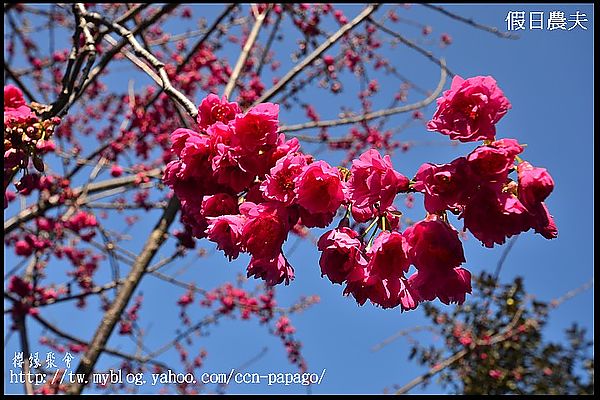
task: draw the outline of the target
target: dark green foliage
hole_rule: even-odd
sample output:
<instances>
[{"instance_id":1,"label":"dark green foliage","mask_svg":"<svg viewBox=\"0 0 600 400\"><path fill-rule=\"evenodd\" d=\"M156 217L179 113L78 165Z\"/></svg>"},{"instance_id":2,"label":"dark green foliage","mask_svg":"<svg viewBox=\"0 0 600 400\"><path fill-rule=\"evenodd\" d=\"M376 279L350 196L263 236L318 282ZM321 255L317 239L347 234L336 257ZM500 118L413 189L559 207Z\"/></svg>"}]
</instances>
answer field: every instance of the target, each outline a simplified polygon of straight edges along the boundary
<instances>
[{"instance_id":1,"label":"dark green foliage","mask_svg":"<svg viewBox=\"0 0 600 400\"><path fill-rule=\"evenodd\" d=\"M443 347L423 346L415 343L409 358L429 367L444 363L455 354L463 355L442 369L437 376L441 385L454 393L471 394L593 394L593 340L586 339L586 331L575 323L566 332L566 339L560 343L554 343L543 340L543 329L547 322L550 310L561 302L545 303L531 299L524 290L522 278L517 278L509 284L497 284L491 275L485 273L475 279L473 295L461 306L438 308L430 303L424 306L426 314L432 321L444 340Z\"/></svg>"}]
</instances>

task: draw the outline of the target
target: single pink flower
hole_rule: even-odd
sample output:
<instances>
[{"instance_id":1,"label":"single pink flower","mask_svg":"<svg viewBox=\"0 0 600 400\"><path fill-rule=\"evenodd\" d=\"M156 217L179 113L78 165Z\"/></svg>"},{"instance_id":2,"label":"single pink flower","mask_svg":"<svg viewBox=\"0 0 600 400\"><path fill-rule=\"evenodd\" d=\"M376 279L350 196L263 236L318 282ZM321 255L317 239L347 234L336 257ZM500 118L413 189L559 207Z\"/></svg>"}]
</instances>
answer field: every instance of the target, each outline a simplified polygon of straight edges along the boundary
<instances>
[{"instance_id":1,"label":"single pink flower","mask_svg":"<svg viewBox=\"0 0 600 400\"><path fill-rule=\"evenodd\" d=\"M207 219L204 215L200 206L196 201L188 201L182 200L181 203L181 222L189 229L192 236L201 239L207 236L206 230L207 230L209 223ZM178 194L179 199L181 200L181 198ZM175 191L176 195L177 191Z\"/></svg>"},{"instance_id":2,"label":"single pink flower","mask_svg":"<svg viewBox=\"0 0 600 400\"><path fill-rule=\"evenodd\" d=\"M493 140L496 133L495 125L506 113L512 106L492 77L477 76L466 80L456 75L452 82L451 88L443 93L442 97L438 98L437 103L438 107L432 119L427 125L428 130L440 132L445 135L449 135L451 139L466 142L482 140Z\"/></svg>"},{"instance_id":3,"label":"single pink flower","mask_svg":"<svg viewBox=\"0 0 600 400\"><path fill-rule=\"evenodd\" d=\"M374 304L383 308L394 308L400 305L402 311L415 309L418 305L418 301L414 292L406 280L399 278L391 278L393 279L376 280L370 284L366 284L362 282L356 281L348 282L344 292L345 295L352 294L359 305L363 305L367 299Z\"/></svg>"},{"instance_id":4,"label":"single pink flower","mask_svg":"<svg viewBox=\"0 0 600 400\"><path fill-rule=\"evenodd\" d=\"M528 207L537 203L543 202L550 194L554 188L554 181L546 169L534 167L529 162L521 162L518 166L518 196L524 205Z\"/></svg>"},{"instance_id":5,"label":"single pink flower","mask_svg":"<svg viewBox=\"0 0 600 400\"><path fill-rule=\"evenodd\" d=\"M180 154L180 158L183 164L185 170L184 175L191 176L206 177L210 169L211 146L208 136L204 135L188 135L186 139L184 146Z\"/></svg>"},{"instance_id":6,"label":"single pink flower","mask_svg":"<svg viewBox=\"0 0 600 400\"><path fill-rule=\"evenodd\" d=\"M401 310L404 311L415 309L418 305L418 301L416 301L414 292L405 279L397 278L392 278L381 281L381 282L369 287L369 299L371 302L384 308L394 308L401 305Z\"/></svg>"},{"instance_id":7,"label":"single pink flower","mask_svg":"<svg viewBox=\"0 0 600 400\"><path fill-rule=\"evenodd\" d=\"M297 138L293 138L286 140L285 134L281 133L277 138L276 147L271 154L271 159L270 164L275 165L278 160L283 157L287 155L292 153L296 153L300 151L300 144ZM307 161L312 162L312 156L306 155L304 156L307 157Z\"/></svg>"},{"instance_id":8,"label":"single pink flower","mask_svg":"<svg viewBox=\"0 0 600 400\"><path fill-rule=\"evenodd\" d=\"M503 138L495 141L490 144L493 148L504 149L509 155L513 157L521 153L524 149L522 145L520 145L516 139L508 138Z\"/></svg>"},{"instance_id":9,"label":"single pink flower","mask_svg":"<svg viewBox=\"0 0 600 400\"><path fill-rule=\"evenodd\" d=\"M530 214L530 222L533 229L547 239L552 239L558 237L558 231L556 225L552 216L549 212L547 206L542 202L533 205L527 206L527 208Z\"/></svg>"},{"instance_id":10,"label":"single pink flower","mask_svg":"<svg viewBox=\"0 0 600 400\"><path fill-rule=\"evenodd\" d=\"M22 91L14 85L9 84L9 85L4 86L4 106L5 110L10 109L16 109L22 106L25 106L26 104Z\"/></svg>"},{"instance_id":11,"label":"single pink flower","mask_svg":"<svg viewBox=\"0 0 600 400\"><path fill-rule=\"evenodd\" d=\"M372 246L367 253L369 261L368 266L370 277L376 277L381 280L391 278L403 278L405 272L408 272L410 263L407 256L408 246L407 242L402 234L398 232L382 231L375 239Z\"/></svg>"},{"instance_id":12,"label":"single pink flower","mask_svg":"<svg viewBox=\"0 0 600 400\"><path fill-rule=\"evenodd\" d=\"M204 196L202 203L202 214L206 217L216 217L222 215L233 215L238 214L238 201L236 197L226 193L217 193L210 196Z\"/></svg>"},{"instance_id":13,"label":"single pink flower","mask_svg":"<svg viewBox=\"0 0 600 400\"><path fill-rule=\"evenodd\" d=\"M321 213L312 213L301 207L298 207L300 222L302 225L308 228L316 228L314 227L324 228L330 225L336 215L336 211L325 212Z\"/></svg>"},{"instance_id":14,"label":"single pink flower","mask_svg":"<svg viewBox=\"0 0 600 400\"><path fill-rule=\"evenodd\" d=\"M471 189L472 183L471 172L465 157L461 157L448 164L433 164L427 163L422 165L417 172L415 178L415 183L413 186L414 190L424 193L424 204L427 211L431 213L437 213L446 210L461 210Z\"/></svg>"},{"instance_id":15,"label":"single pink flower","mask_svg":"<svg viewBox=\"0 0 600 400\"><path fill-rule=\"evenodd\" d=\"M212 159L212 168L217 182L222 185L229 188L235 192L240 192L250 187L256 176L256 172L242 167L240 163L240 159L234 148L222 144L218 144L214 155Z\"/></svg>"},{"instance_id":16,"label":"single pink flower","mask_svg":"<svg viewBox=\"0 0 600 400\"><path fill-rule=\"evenodd\" d=\"M116 177L120 177L123 173L123 168L117 164L113 164L110 171L111 176Z\"/></svg>"},{"instance_id":17,"label":"single pink flower","mask_svg":"<svg viewBox=\"0 0 600 400\"><path fill-rule=\"evenodd\" d=\"M192 176L186 171L185 166L181 160L173 160L166 165L163 175L163 182L173 189L178 198L182 201L191 200L189 201L194 201L198 198L199 190L203 185L203 180L199 177Z\"/></svg>"},{"instance_id":18,"label":"single pink flower","mask_svg":"<svg viewBox=\"0 0 600 400\"><path fill-rule=\"evenodd\" d=\"M481 179L485 182L499 182L504 183L508 174L513 166L516 154L516 146L503 146L506 142L497 141L490 145L479 146L467 156L468 163L473 174Z\"/></svg>"},{"instance_id":19,"label":"single pink flower","mask_svg":"<svg viewBox=\"0 0 600 400\"><path fill-rule=\"evenodd\" d=\"M258 259L273 259L276 255L280 253L282 246L287 237L289 227L286 210L282 207L275 203L269 203L257 204L249 202L245 202L239 207L240 211L246 218L246 222L243 229L241 242L244 249Z\"/></svg>"},{"instance_id":20,"label":"single pink flower","mask_svg":"<svg viewBox=\"0 0 600 400\"><path fill-rule=\"evenodd\" d=\"M236 114L241 113L241 110L237 103L233 102L228 102L224 95L221 100L216 94L210 94L203 100L198 108L197 122L200 128L204 130L214 123L219 121L225 123L227 123L235 118Z\"/></svg>"},{"instance_id":21,"label":"single pink flower","mask_svg":"<svg viewBox=\"0 0 600 400\"><path fill-rule=\"evenodd\" d=\"M277 131L279 122L278 120L279 106L272 103L263 103L254 107L244 114L237 115L232 123L235 129L235 134L232 140L232 145L240 147L245 153L253 153L259 148L265 145L275 145L277 141L278 137Z\"/></svg>"},{"instance_id":22,"label":"single pink flower","mask_svg":"<svg viewBox=\"0 0 600 400\"><path fill-rule=\"evenodd\" d=\"M429 271L445 271L453 269L466 261L464 255L462 244L458 236L458 232L448 223L441 220L437 215L430 215L425 219L406 229L403 235L406 238L409 248L408 254L412 263L418 270Z\"/></svg>"},{"instance_id":23,"label":"single pink flower","mask_svg":"<svg viewBox=\"0 0 600 400\"><path fill-rule=\"evenodd\" d=\"M351 170L351 175L347 185L347 190L348 198L352 203L353 207L362 208L377 205L383 210L392 204L397 193L404 190L407 190L409 181L405 176L394 170L389 155L382 157L375 149L370 149L362 154L358 159L353 160Z\"/></svg>"},{"instance_id":24,"label":"single pink flower","mask_svg":"<svg viewBox=\"0 0 600 400\"><path fill-rule=\"evenodd\" d=\"M207 133L210 138L211 144L213 148L219 144L223 144L227 146L231 146L232 139L235 133L231 125L225 124L219 121L207 128Z\"/></svg>"},{"instance_id":25,"label":"single pink flower","mask_svg":"<svg viewBox=\"0 0 600 400\"><path fill-rule=\"evenodd\" d=\"M179 157L181 157L182 150L186 147L186 143L190 137L204 137L199 133L190 129L179 128L174 131L170 134L171 144L171 151Z\"/></svg>"},{"instance_id":26,"label":"single pink flower","mask_svg":"<svg viewBox=\"0 0 600 400\"><path fill-rule=\"evenodd\" d=\"M282 202L288 206L294 202L296 195L294 191L295 187L295 181L302 172L304 168L307 164L305 155L300 154L290 154L285 157L279 159L268 175L261 185L261 190L266 199Z\"/></svg>"},{"instance_id":27,"label":"single pink flower","mask_svg":"<svg viewBox=\"0 0 600 400\"><path fill-rule=\"evenodd\" d=\"M501 244L505 242L506 238L528 230L531 224L527 208L513 194L502 191L502 185L482 185L476 190L461 214L459 218L464 218L464 225L465 229L469 229L473 235L483 243L487 247L492 248L494 243Z\"/></svg>"},{"instance_id":28,"label":"single pink flower","mask_svg":"<svg viewBox=\"0 0 600 400\"><path fill-rule=\"evenodd\" d=\"M241 250L241 243L243 228L247 220L243 216L237 215L223 215L221 216L208 218L209 224L206 231L208 239L216 243L218 249L223 251L226 256L231 260L237 258Z\"/></svg>"},{"instance_id":29,"label":"single pink flower","mask_svg":"<svg viewBox=\"0 0 600 400\"><path fill-rule=\"evenodd\" d=\"M330 230L322 235L317 244L318 250L322 252L319 262L321 268L322 276L327 276L332 283L343 283L346 279L350 271L356 268L365 268L367 263L361 251L362 245L358 233L349 228L342 227L342 228Z\"/></svg>"},{"instance_id":30,"label":"single pink flower","mask_svg":"<svg viewBox=\"0 0 600 400\"><path fill-rule=\"evenodd\" d=\"M471 275L469 271L463 268L454 268L446 271L418 271L411 275L408 281L411 288L413 288L415 294L419 301L431 301L438 297L442 303L447 304L455 303L462 304L465 300L466 294L472 292L471 283Z\"/></svg>"},{"instance_id":31,"label":"single pink flower","mask_svg":"<svg viewBox=\"0 0 600 400\"><path fill-rule=\"evenodd\" d=\"M294 270L282 253L279 253L278 255L272 258L258 258L254 257L253 256L247 269L247 276L263 279L267 284L273 286L285 282L285 285L288 285L290 281L294 279Z\"/></svg>"},{"instance_id":32,"label":"single pink flower","mask_svg":"<svg viewBox=\"0 0 600 400\"><path fill-rule=\"evenodd\" d=\"M20 240L15 243L15 253L20 256L28 257L32 254L34 249L32 247L27 241L23 240Z\"/></svg>"},{"instance_id":33,"label":"single pink flower","mask_svg":"<svg viewBox=\"0 0 600 400\"><path fill-rule=\"evenodd\" d=\"M344 186L340 178L339 173L337 168L332 167L324 161L317 161L305 167L301 175L297 178L296 183L295 192L297 196L297 203L304 208L310 213L328 213L335 212L340 206L345 198L343 190Z\"/></svg>"}]
</instances>

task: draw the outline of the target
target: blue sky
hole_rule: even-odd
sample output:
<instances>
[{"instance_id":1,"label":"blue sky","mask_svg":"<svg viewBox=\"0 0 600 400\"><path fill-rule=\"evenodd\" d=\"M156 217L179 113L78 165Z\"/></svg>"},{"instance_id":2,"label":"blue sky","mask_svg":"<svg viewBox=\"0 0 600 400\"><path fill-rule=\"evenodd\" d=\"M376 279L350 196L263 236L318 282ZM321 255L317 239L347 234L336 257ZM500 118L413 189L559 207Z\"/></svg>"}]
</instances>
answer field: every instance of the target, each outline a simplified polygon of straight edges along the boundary
<instances>
[{"instance_id":1,"label":"blue sky","mask_svg":"<svg viewBox=\"0 0 600 400\"><path fill-rule=\"evenodd\" d=\"M491 74L514 106L498 125L498 137L514 137L527 144L523 158L534 165L547 168L557 184L547 203L559 229L559 237L551 241L529 232L520 235L502 270L501 280L508 281L517 275L524 276L527 290L541 300L551 300L589 281L593 276L593 32L594 14L592 5L571 4L535 5L445 5L448 10L483 23L504 29L507 11L543 12L562 11L568 15L579 11L588 15L587 30L557 31L521 31L519 40L505 40L452 20L436 12L417 5L397 10L400 17L423 22L433 27L432 37L435 42L444 31L452 35L453 43L444 49L436 45L430 47L437 56L444 57L452 71L464 77ZM277 288L279 304L288 306L302 295L318 294L322 302L303 313L292 317L311 373L326 370L322 385L311 388L314 393L379 393L386 387L407 382L423 370L407 359L409 344L401 338L377 353L370 348L399 330L426 323L420 310L400 314L400 310L382 310L369 305L358 307L352 298L341 297L342 287L320 277L317 249L305 240L287 257L296 270L296 279L290 286ZM249 367L251 373L294 372L279 341L256 322L226 321L209 329L209 335L194 339L194 349L206 348L208 353L203 372L225 372L244 363L267 346L267 353ZM141 313L142 326L148 330L148 348L156 347L172 338L178 323L176 300L185 291L148 276L139 287L146 297ZM401 140L433 143L427 146L416 146L406 153L397 152L392 158L395 169L411 177L422 162L447 162L472 150L473 145L450 146L447 137L427 131L422 125L413 124L399 136ZM179 277L209 288L234 280L237 274L244 272L248 259L242 256L231 264L218 252L195 263ZM563 340L563 329L575 321L592 330L593 310L593 291L587 291L554 310L544 336L549 340ZM410 49L399 45L385 53L402 73L424 88L434 88L440 75L437 67ZM97 302L93 301L84 312L62 304L45 309L47 319L61 322L61 327L82 337L90 338L98 324ZM476 274L482 270L493 271L504 247L485 249L470 235L465 242L466 267ZM316 90L306 90L304 96L324 119L335 118L341 105L356 104L355 99L328 97ZM299 386L232 385L230 393L304 393L306 388ZM374 109L387 106L399 82L380 78L381 93L374 103ZM138 225L128 248L139 249L143 243L142 238L159 214L152 212ZM306 121L304 111L282 111L281 120L286 124ZM420 29L403 23L394 27L412 39L421 39ZM416 208L406 213L414 219L422 218L422 197L416 195ZM129 340L114 336L109 343L112 347L134 348ZM7 367L18 343L13 336L6 349L5 360ZM284 59L281 73L292 62L286 61L285 46L277 43L274 48ZM415 388L412 393L438 393L441 389L433 383L425 389ZM5 270L17 262L11 248L6 253ZM398 116L390 120L388 127L400 126L409 116ZM319 154L334 165L344 154ZM342 6L348 17L358 14L359 6ZM114 364L114 358L102 357L98 366L107 368ZM113 227L122 226L122 218L116 214L108 222ZM39 327L30 322L30 338L39 337ZM5 375L6 392L20 391L22 387L9 384ZM172 274L189 261L182 261L166 270ZM350 77L345 77L349 94L356 85ZM118 86L127 77L119 76L108 82ZM212 251L214 244L202 240L199 245ZM426 342L434 340L425 333L415 337ZM194 16L204 15L205 10L194 6ZM434 112L431 106L423 111L427 120ZM163 359L177 366L177 355ZM168 244L156 258L170 254ZM337 129L331 134L346 134L346 127ZM420 93L413 93L409 101L419 100ZM153 393L152 386L144 386L142 392ZM209 8L205 15L216 15L216 9ZM293 238L286 243L289 249L297 240ZM46 350L33 341L33 349ZM182 27L173 24L166 26L185 31ZM140 85L144 78L135 75ZM194 317L202 316L196 308Z\"/></svg>"}]
</instances>

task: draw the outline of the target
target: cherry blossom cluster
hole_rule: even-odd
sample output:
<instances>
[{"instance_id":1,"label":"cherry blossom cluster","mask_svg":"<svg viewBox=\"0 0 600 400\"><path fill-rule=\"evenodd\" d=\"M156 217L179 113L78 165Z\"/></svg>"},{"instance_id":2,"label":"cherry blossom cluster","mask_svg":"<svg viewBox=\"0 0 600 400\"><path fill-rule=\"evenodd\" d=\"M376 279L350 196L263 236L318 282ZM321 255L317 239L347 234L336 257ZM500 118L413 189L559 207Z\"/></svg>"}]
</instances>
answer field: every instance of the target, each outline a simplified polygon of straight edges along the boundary
<instances>
[{"instance_id":1,"label":"cherry blossom cluster","mask_svg":"<svg viewBox=\"0 0 600 400\"><path fill-rule=\"evenodd\" d=\"M200 103L197 121L199 130L177 129L171 135L173 153L178 157L167 165L164 180L181 200L183 222L197 238L208 237L231 261L244 251L252 256L247 273L272 285L292 280L295 272L282 253L282 247L290 232L305 228L328 227L342 206L346 210L337 227L324 233L318 241L321 272L333 283L345 285L344 294L353 296L361 306L368 300L384 308L415 309L420 302L437 299L446 304L464 302L466 294L471 292L471 273L460 266L466 261L458 231L450 223L448 211L464 221L464 230L468 230L487 247L504 243L507 237L532 229L549 239L557 236L557 230L544 202L553 189L553 180L545 169L535 167L519 158L524 148L514 139L495 139L496 125L511 105L491 77L477 77L465 80L456 76L451 87L438 101L438 109L427 127L463 142L485 141L466 157L461 157L448 164L422 164L412 181L394 169L389 155L382 156L372 148L353 160L351 169L335 168L300 151L297 141L278 134L278 106L270 103L260 104L243 113L237 104L211 94ZM397 194L423 192L427 217L401 231L401 213L394 205ZM519 175L515 182L509 176L514 170ZM417 270L407 277L411 264Z\"/></svg>"},{"instance_id":2,"label":"cherry blossom cluster","mask_svg":"<svg viewBox=\"0 0 600 400\"><path fill-rule=\"evenodd\" d=\"M44 172L44 165L41 156L47 152L54 151L55 145L50 139L54 131L54 127L61 121L57 117L47 120L40 120L38 117L26 103L22 91L13 85L6 85L4 91L4 209L9 205L6 190L12 179L22 169L26 175L15 185L20 192L30 190L32 181L28 177L29 160L32 160L33 166L40 172Z\"/></svg>"},{"instance_id":3,"label":"cherry blossom cluster","mask_svg":"<svg viewBox=\"0 0 600 400\"><path fill-rule=\"evenodd\" d=\"M54 218L47 216L41 216L37 217L31 231L6 234L5 243L13 247L16 255L24 257L29 257L33 255L52 254L58 259L64 259L74 268L66 272L82 290L89 290L95 286L93 279L100 262L106 257L99 253L95 253L89 248L82 248L77 244L89 242L95 237L98 223L94 215L84 211L79 211L70 215L66 215L61 218ZM47 304L56 299L58 294L69 294L71 285L57 287L51 286L42 286L39 279L35 287L30 283L15 275L11 279L8 290L19 298L19 307L13 308L13 318L27 313L32 314L37 313L37 306ZM36 262L35 273L39 278L43 277L47 261L42 258ZM51 176L45 176L40 179L41 184L39 190L44 192L50 188L46 183ZM85 297L80 297L77 302L77 307L83 307L86 303ZM68 233L78 238L65 243L69 237Z\"/></svg>"},{"instance_id":4,"label":"cherry blossom cluster","mask_svg":"<svg viewBox=\"0 0 600 400\"><path fill-rule=\"evenodd\" d=\"M283 134L278 134L278 106L270 103L261 104L243 113L237 104L210 94L200 105L197 119L199 132L188 129L178 129L172 133L172 152L179 157L167 165L163 180L173 188L182 205L182 220L197 238L206 237L217 244L230 260L237 258L242 251L252 255L247 275L263 279L270 284L287 283L294 278L294 270L281 252L282 246L291 231L299 224L306 227L325 227L331 223L338 209L345 200L344 186L338 170L323 161L316 161L299 151L299 144L296 139L286 140Z\"/></svg>"},{"instance_id":5,"label":"cherry blossom cluster","mask_svg":"<svg viewBox=\"0 0 600 400\"><path fill-rule=\"evenodd\" d=\"M503 244L506 238L531 229L548 239L556 238L558 231L544 201L554 189L554 181L546 169L535 167L519 157L524 148L516 139L507 138L496 140L496 124L512 106L492 77L476 77L465 80L459 77L455 77L449 90L438 100L438 108L433 118L428 124L428 129L447 135L462 142L485 141L468 155L443 165L423 164L416 175L414 189L425 194L425 209L430 213L451 212L464 219L464 226L487 247L493 247L494 243ZM516 181L509 176L513 172L518 173Z\"/></svg>"}]
</instances>

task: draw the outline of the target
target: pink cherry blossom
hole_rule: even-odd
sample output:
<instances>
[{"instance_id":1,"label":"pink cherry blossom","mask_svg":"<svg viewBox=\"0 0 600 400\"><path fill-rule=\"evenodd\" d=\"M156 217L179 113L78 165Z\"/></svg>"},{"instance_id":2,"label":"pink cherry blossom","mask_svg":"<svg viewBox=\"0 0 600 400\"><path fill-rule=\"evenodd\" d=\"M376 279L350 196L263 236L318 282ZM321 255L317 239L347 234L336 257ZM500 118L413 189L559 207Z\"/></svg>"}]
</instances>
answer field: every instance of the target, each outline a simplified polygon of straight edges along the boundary
<instances>
[{"instance_id":1,"label":"pink cherry blossom","mask_svg":"<svg viewBox=\"0 0 600 400\"><path fill-rule=\"evenodd\" d=\"M464 256L462 244L458 236L458 232L448 223L441 220L437 215L431 215L423 220L406 229L403 235L406 239L409 247L408 253L412 264L420 271L446 271L454 268L466 261Z\"/></svg>"},{"instance_id":2,"label":"pink cherry blossom","mask_svg":"<svg viewBox=\"0 0 600 400\"><path fill-rule=\"evenodd\" d=\"M480 146L470 153L467 157L471 171L478 177L486 182L504 182L509 171L513 166L516 154L515 155L516 146L504 146L505 142L497 141L490 145Z\"/></svg>"},{"instance_id":3,"label":"pink cherry blossom","mask_svg":"<svg viewBox=\"0 0 600 400\"><path fill-rule=\"evenodd\" d=\"M347 185L348 198L356 208L364 208L377 204L381 209L385 209L392 204L396 194L401 191L408 189L408 180L406 177L394 170L389 155L382 157L375 149L370 149L352 162L351 175Z\"/></svg>"},{"instance_id":4,"label":"pink cherry blossom","mask_svg":"<svg viewBox=\"0 0 600 400\"><path fill-rule=\"evenodd\" d=\"M257 204L249 202L245 202L240 207L240 212L247 218L243 228L241 242L244 249L258 259L272 259L279 253L288 233L290 227L287 221L287 215L285 209L275 203L269 203Z\"/></svg>"},{"instance_id":5,"label":"pink cherry blossom","mask_svg":"<svg viewBox=\"0 0 600 400\"><path fill-rule=\"evenodd\" d=\"M545 168L534 167L526 161L519 164L517 169L518 173L518 195L520 200L527 206L542 202L550 195L554 188L554 182L552 178Z\"/></svg>"},{"instance_id":6,"label":"pink cherry blossom","mask_svg":"<svg viewBox=\"0 0 600 400\"><path fill-rule=\"evenodd\" d=\"M311 213L328 213L335 212L340 206L345 199L344 192L344 186L340 178L338 170L324 161L317 161L306 166L296 181L295 192L297 196L297 203Z\"/></svg>"},{"instance_id":7,"label":"pink cherry blossom","mask_svg":"<svg viewBox=\"0 0 600 400\"><path fill-rule=\"evenodd\" d=\"M237 215L220 215L222 216L208 218L209 224L207 230L207 235L208 239L216 243L218 249L223 251L226 256L231 260L237 258L241 250L241 241L243 228L247 220L243 216Z\"/></svg>"},{"instance_id":8,"label":"pink cherry blossom","mask_svg":"<svg viewBox=\"0 0 600 400\"><path fill-rule=\"evenodd\" d=\"M377 277L381 280L391 278L399 278L404 277L404 273L407 272L410 264L407 253L408 249L408 245L406 240L402 234L398 232L382 231L375 239L367 254L369 260L368 267L370 277Z\"/></svg>"},{"instance_id":9,"label":"pink cherry blossom","mask_svg":"<svg viewBox=\"0 0 600 400\"><path fill-rule=\"evenodd\" d=\"M221 100L216 94L210 94L204 99L203 99L198 108L197 123L201 129L206 129L211 125L218 121L225 123L227 123L235 118L236 114L241 113L241 110L237 103L233 102L228 102L224 96Z\"/></svg>"},{"instance_id":10,"label":"pink cherry blossom","mask_svg":"<svg viewBox=\"0 0 600 400\"><path fill-rule=\"evenodd\" d=\"M502 187L498 185L481 185L470 200L461 215L464 220L465 229L467 229L487 247L493 247L494 243L503 244L507 238L522 232L527 231L530 227L529 217L527 208L523 205L515 195L502 191Z\"/></svg>"},{"instance_id":11,"label":"pink cherry blossom","mask_svg":"<svg viewBox=\"0 0 600 400\"><path fill-rule=\"evenodd\" d=\"M295 201L296 193L294 192L295 186L295 181L302 172L304 168L307 164L305 156L300 154L290 154L285 157L279 159L275 165L270 171L263 182L260 187L264 197L267 199L281 202L288 205Z\"/></svg>"},{"instance_id":12,"label":"pink cherry blossom","mask_svg":"<svg viewBox=\"0 0 600 400\"><path fill-rule=\"evenodd\" d=\"M460 157L448 164L435 164L427 163L422 165L416 173L413 188L417 191L424 193L424 202L426 210L431 213L435 213L447 210L458 210L462 209L473 184L469 165L464 157Z\"/></svg>"},{"instance_id":13,"label":"pink cherry blossom","mask_svg":"<svg viewBox=\"0 0 600 400\"><path fill-rule=\"evenodd\" d=\"M479 76L471 78L465 80L459 76L454 76L450 90L445 91L437 101L438 107L432 119L427 125L428 130L440 132L445 135L449 135L451 139L466 142L482 140L493 140L496 134L496 129L495 125L506 113L511 108L511 104L497 85L495 79L489 76Z\"/></svg>"},{"instance_id":14,"label":"pink cherry blossom","mask_svg":"<svg viewBox=\"0 0 600 400\"><path fill-rule=\"evenodd\" d=\"M358 233L348 228L343 227L337 229L331 230L323 234L320 238L317 245L318 250L322 252L319 262L321 269L322 276L327 276L332 283L343 283L347 278L349 272L356 268L362 268L366 267L367 262L361 251L362 244L358 237Z\"/></svg>"},{"instance_id":15,"label":"pink cherry blossom","mask_svg":"<svg viewBox=\"0 0 600 400\"><path fill-rule=\"evenodd\" d=\"M442 303L447 304L455 303L462 304L465 300L467 293L471 293L471 275L469 271L463 268L456 268L446 271L419 271L413 274L409 279L409 284L420 301L432 301L437 297Z\"/></svg>"},{"instance_id":16,"label":"pink cherry blossom","mask_svg":"<svg viewBox=\"0 0 600 400\"><path fill-rule=\"evenodd\" d=\"M276 144L278 136L277 131L279 123L278 118L279 106L271 103L263 103L254 107L244 114L238 114L232 123L235 129L235 134L232 141L232 145L238 146L245 152L250 153L255 151L260 147L266 145L272 145Z\"/></svg>"},{"instance_id":17,"label":"pink cherry blossom","mask_svg":"<svg viewBox=\"0 0 600 400\"><path fill-rule=\"evenodd\" d=\"M263 279L268 285L276 285L282 283L288 285L290 281L294 279L294 270L282 253L279 253L278 255L272 258L258 258L254 257L253 256L247 269L247 276Z\"/></svg>"}]
</instances>

